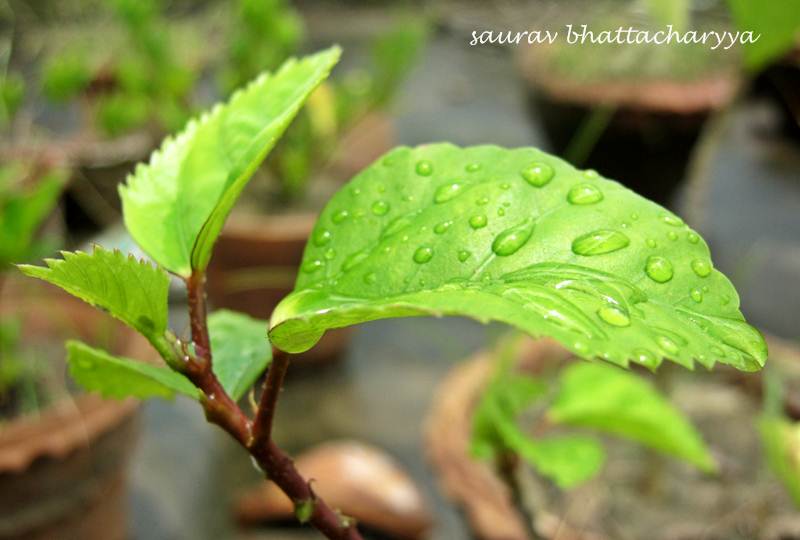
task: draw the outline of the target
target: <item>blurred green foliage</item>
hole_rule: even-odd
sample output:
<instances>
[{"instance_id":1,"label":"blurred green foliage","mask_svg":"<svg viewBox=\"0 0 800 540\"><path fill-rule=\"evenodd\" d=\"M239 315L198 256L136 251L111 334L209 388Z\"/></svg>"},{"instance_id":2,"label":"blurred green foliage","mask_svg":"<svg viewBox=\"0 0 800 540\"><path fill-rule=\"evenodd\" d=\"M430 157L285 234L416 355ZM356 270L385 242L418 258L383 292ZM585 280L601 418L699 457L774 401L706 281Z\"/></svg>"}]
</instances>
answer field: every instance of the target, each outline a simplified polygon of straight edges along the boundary
<instances>
[{"instance_id":1,"label":"blurred green foliage","mask_svg":"<svg viewBox=\"0 0 800 540\"><path fill-rule=\"evenodd\" d=\"M11 162L0 165L0 272L8 271L11 264L26 261L39 256L52 244L36 239L36 233L44 221L50 214L58 199L65 181L65 174L62 170L51 169L41 172L36 170L36 164L32 163Z\"/></svg>"},{"instance_id":2,"label":"blurred green foliage","mask_svg":"<svg viewBox=\"0 0 800 540\"><path fill-rule=\"evenodd\" d=\"M13 119L16 113L19 109L23 101L25 90L25 83L23 78L18 74L9 71L0 78L0 128L7 126Z\"/></svg>"}]
</instances>

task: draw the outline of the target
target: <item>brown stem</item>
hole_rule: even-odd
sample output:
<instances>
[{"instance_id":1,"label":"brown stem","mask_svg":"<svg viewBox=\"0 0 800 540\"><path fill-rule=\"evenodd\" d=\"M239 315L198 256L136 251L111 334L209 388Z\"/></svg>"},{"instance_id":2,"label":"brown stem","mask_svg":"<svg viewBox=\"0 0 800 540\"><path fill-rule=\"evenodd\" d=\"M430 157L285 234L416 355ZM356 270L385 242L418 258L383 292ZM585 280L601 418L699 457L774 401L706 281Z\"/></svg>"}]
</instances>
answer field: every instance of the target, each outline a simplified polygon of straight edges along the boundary
<instances>
[{"instance_id":1,"label":"brown stem","mask_svg":"<svg viewBox=\"0 0 800 540\"><path fill-rule=\"evenodd\" d=\"M331 540L363 540L353 522L336 512L315 495L309 483L299 473L290 457L272 441L272 425L277 401L289 363L289 356L282 352L276 352L267 376L254 423L250 421L241 409L224 390L213 372L210 338L207 326L207 315L205 293L205 276L197 271L186 280L192 338L194 345L194 354L185 354L184 374L203 392L202 403L209 421L222 427L248 451L269 478L293 501L298 519L309 523Z\"/></svg>"},{"instance_id":2,"label":"brown stem","mask_svg":"<svg viewBox=\"0 0 800 540\"><path fill-rule=\"evenodd\" d=\"M273 351L273 358L265 381L257 410L253 428L253 445L258 446L262 445L271 439L273 420L284 378L289 366L289 355L277 349Z\"/></svg>"}]
</instances>

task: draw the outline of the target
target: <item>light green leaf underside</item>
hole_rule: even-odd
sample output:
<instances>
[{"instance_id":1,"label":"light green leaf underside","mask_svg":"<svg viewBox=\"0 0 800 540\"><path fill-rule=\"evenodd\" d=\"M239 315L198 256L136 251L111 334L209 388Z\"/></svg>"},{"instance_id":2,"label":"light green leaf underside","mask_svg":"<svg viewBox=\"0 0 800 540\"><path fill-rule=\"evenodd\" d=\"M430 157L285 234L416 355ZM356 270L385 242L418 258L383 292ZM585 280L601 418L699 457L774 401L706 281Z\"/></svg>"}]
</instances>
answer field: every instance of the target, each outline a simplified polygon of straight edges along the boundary
<instances>
[{"instance_id":1,"label":"light green leaf underside","mask_svg":"<svg viewBox=\"0 0 800 540\"><path fill-rule=\"evenodd\" d=\"M213 355L213 369L224 389L235 400L240 399L264 371L271 360L271 347L266 335L266 321L254 319L244 314L226 310L213 312L208 318L208 323Z\"/></svg>"},{"instance_id":2,"label":"light green leaf underside","mask_svg":"<svg viewBox=\"0 0 800 540\"><path fill-rule=\"evenodd\" d=\"M63 259L45 259L46 267L23 265L19 267L24 274L46 281L61 288L88 303L104 310L142 334L155 344L162 340L167 327L167 302L169 278L166 272L134 257L117 251L109 251L95 245L92 253L78 252L62 252Z\"/></svg>"},{"instance_id":3,"label":"light green leaf underside","mask_svg":"<svg viewBox=\"0 0 800 540\"><path fill-rule=\"evenodd\" d=\"M505 149L494 146L459 148L445 143L396 149L358 175L334 197L322 213L307 246L295 291L282 301L271 316L271 343L290 353L310 349L326 330L381 318L432 315L463 315L483 321L501 320L535 336L552 336L583 358L600 357L623 366L630 360L655 368L664 356L690 368L694 358L709 368L716 360L748 371L760 368L766 357L766 345L761 335L744 321L736 292L727 278L713 268L706 243L673 214L616 183L576 169L564 161L533 148Z\"/></svg>"},{"instance_id":4,"label":"light green leaf underside","mask_svg":"<svg viewBox=\"0 0 800 540\"><path fill-rule=\"evenodd\" d=\"M554 423L596 429L633 440L665 453L686 460L706 472L717 469L708 449L699 434L682 413L660 395L654 387L642 378L609 365L581 362L569 366L560 377L560 388L547 416Z\"/></svg>"},{"instance_id":5,"label":"light green leaf underside","mask_svg":"<svg viewBox=\"0 0 800 540\"><path fill-rule=\"evenodd\" d=\"M105 397L119 399L130 397L143 399L157 397L171 400L177 394L182 394L195 399L200 399L200 393L184 376L165 367L156 366L130 359L111 356L107 353L78 341L68 341L66 345L67 349L70 375L86 390L97 392Z\"/></svg>"},{"instance_id":6,"label":"light green leaf underside","mask_svg":"<svg viewBox=\"0 0 800 540\"><path fill-rule=\"evenodd\" d=\"M208 263L214 243L234 203L259 164L275 144L310 94L328 75L340 56L340 48L335 47L299 60L290 59L274 74L265 73L234 94L227 103L219 105L199 118L191 121L183 131L173 138L168 138L152 156L148 164L141 164L120 189L126 227L133 237L150 256L169 271L185 277L191 274L192 269L204 269Z\"/></svg>"}]
</instances>

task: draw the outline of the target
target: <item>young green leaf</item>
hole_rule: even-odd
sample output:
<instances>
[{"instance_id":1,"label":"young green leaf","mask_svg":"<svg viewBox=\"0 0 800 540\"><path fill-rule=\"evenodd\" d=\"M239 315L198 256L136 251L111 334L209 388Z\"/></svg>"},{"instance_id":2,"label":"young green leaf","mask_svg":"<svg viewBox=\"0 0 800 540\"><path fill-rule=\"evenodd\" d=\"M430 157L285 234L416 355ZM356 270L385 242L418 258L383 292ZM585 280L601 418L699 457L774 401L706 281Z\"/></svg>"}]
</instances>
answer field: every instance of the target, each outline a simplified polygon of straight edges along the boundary
<instances>
[{"instance_id":1,"label":"young green leaf","mask_svg":"<svg viewBox=\"0 0 800 540\"><path fill-rule=\"evenodd\" d=\"M66 345L67 349L70 375L86 390L100 392L104 397L121 399L127 397L134 397L142 399L156 397L171 399L178 393L198 400L201 393L184 376L165 367L156 366L130 359L116 357L78 341L68 341Z\"/></svg>"},{"instance_id":2,"label":"young green leaf","mask_svg":"<svg viewBox=\"0 0 800 540\"><path fill-rule=\"evenodd\" d=\"M681 412L659 394L655 388L642 378L609 365L581 362L569 366L561 375L559 391L547 414L552 423L594 428L633 440L665 453L686 460L706 472L717 469L708 449L699 434Z\"/></svg>"},{"instance_id":3,"label":"young green leaf","mask_svg":"<svg viewBox=\"0 0 800 540\"><path fill-rule=\"evenodd\" d=\"M744 33L749 32L753 33L753 38L745 41L743 48L745 64L752 71L757 71L792 48L800 37L800 10L797 5L790 2L760 2L753 0L727 0L736 29Z\"/></svg>"},{"instance_id":4,"label":"young green leaf","mask_svg":"<svg viewBox=\"0 0 800 540\"><path fill-rule=\"evenodd\" d=\"M769 468L782 482L796 505L800 508L800 425L791 422L784 418L766 414L760 419L758 424L763 448Z\"/></svg>"},{"instance_id":5,"label":"young green leaf","mask_svg":"<svg viewBox=\"0 0 800 540\"><path fill-rule=\"evenodd\" d=\"M264 371L271 360L271 347L267 338L265 328L266 322L252 318L244 314L226 310L213 312L208 318L208 323L213 353L213 369L224 389L235 400L240 399Z\"/></svg>"},{"instance_id":6,"label":"young green leaf","mask_svg":"<svg viewBox=\"0 0 800 540\"><path fill-rule=\"evenodd\" d=\"M57 202L65 181L64 173L60 171L51 171L43 176L31 190L24 190L17 186L15 178L0 179L0 271L5 271L7 265L27 259L31 252L35 233ZM25 173L12 164L3 167L0 175L14 176Z\"/></svg>"},{"instance_id":7,"label":"young green leaf","mask_svg":"<svg viewBox=\"0 0 800 540\"><path fill-rule=\"evenodd\" d=\"M674 214L592 171L580 171L561 160L531 147L511 150L490 146L459 148L445 143L396 149L366 169L335 196L322 213L308 243L294 292L282 301L271 316L271 343L288 352L300 352L312 347L326 330L381 318L432 315L460 315L509 323L534 336L552 336L581 357L600 357L625 367L630 359L654 369L664 356L691 368L695 359L709 368L716 360L744 370L757 370L766 360L766 345L759 332L747 324L739 310L737 293L726 277L713 268L707 245Z\"/></svg>"},{"instance_id":8,"label":"young green leaf","mask_svg":"<svg viewBox=\"0 0 800 540\"><path fill-rule=\"evenodd\" d=\"M484 458L490 457L498 447L513 451L528 462L541 474L551 479L561 488L568 489L588 480L599 472L605 460L605 453L599 443L591 438L583 436L553 436L537 439L531 437L518 427L516 417L519 412L504 406L500 398L505 396L498 387L499 392L486 394L476 412L474 437L472 443L473 453ZM524 400L515 401L521 407ZM509 380L526 380L515 377Z\"/></svg>"},{"instance_id":9,"label":"young green leaf","mask_svg":"<svg viewBox=\"0 0 800 540\"><path fill-rule=\"evenodd\" d=\"M104 310L142 334L162 353L164 348L164 335L167 329L167 301L169 278L165 271L118 251L108 251L96 245L91 254L83 252L62 252L63 260L45 259L46 267L19 265L20 270L25 274L51 283L90 304Z\"/></svg>"},{"instance_id":10,"label":"young green leaf","mask_svg":"<svg viewBox=\"0 0 800 540\"><path fill-rule=\"evenodd\" d=\"M182 133L165 141L147 165L140 165L120 189L126 227L133 237L150 256L169 271L184 277L189 276L193 269L204 269L208 263L213 245L234 203L259 164L269 152L310 94L327 76L338 60L341 51L334 47L300 60L289 60L274 74L265 73L234 94L226 104L219 105L198 119L190 122Z\"/></svg>"}]
</instances>

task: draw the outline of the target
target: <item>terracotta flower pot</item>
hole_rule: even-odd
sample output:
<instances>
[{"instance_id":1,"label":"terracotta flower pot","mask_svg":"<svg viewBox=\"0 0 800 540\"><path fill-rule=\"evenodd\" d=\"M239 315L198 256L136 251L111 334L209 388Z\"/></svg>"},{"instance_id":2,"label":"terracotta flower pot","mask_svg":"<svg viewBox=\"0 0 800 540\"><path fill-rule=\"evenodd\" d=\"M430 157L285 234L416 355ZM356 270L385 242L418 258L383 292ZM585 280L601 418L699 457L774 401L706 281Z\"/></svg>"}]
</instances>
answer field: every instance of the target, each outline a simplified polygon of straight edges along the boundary
<instances>
[{"instance_id":1,"label":"terracotta flower pot","mask_svg":"<svg viewBox=\"0 0 800 540\"><path fill-rule=\"evenodd\" d=\"M495 364L486 352L456 366L437 390L426 422L425 439L427 456L445 494L464 511L476 537L485 540L609 540L622 537L679 540L747 538L765 540L800 536L800 516L775 478L766 469L756 423L762 409L758 374L746 374L746 379L730 367L719 366L710 374L684 372L678 367L664 366L673 398L700 430L721 467L717 476L705 476L682 463L661 456L628 442L606 440L610 456L600 477L567 493L557 489L525 466L515 468L519 492L513 494L492 463L471 458L469 451L473 413ZM533 374L572 359L570 353L550 340L527 341L520 350L520 369ZM794 347L770 337L770 362L781 370L785 380L800 381L800 352ZM621 527L635 521L639 533ZM790 416L795 404L787 398L786 409ZM651 526L646 534L641 531L643 525Z\"/></svg>"},{"instance_id":2,"label":"terracotta flower pot","mask_svg":"<svg viewBox=\"0 0 800 540\"><path fill-rule=\"evenodd\" d=\"M0 539L50 540L54 539L119 540L126 538L127 466L137 435L137 403L133 401L106 401L95 395L81 395L61 400L36 415L25 415L0 426ZM63 354L62 338L75 337L92 342L104 337L102 344L118 354L135 357L147 349L142 340L131 331L110 322L108 317L91 307L53 288L25 282L17 286L7 284L0 309L1 316L20 316L23 326L22 343L36 343L37 350L52 354Z\"/></svg>"},{"instance_id":3,"label":"terracotta flower pot","mask_svg":"<svg viewBox=\"0 0 800 540\"><path fill-rule=\"evenodd\" d=\"M547 47L522 47L519 64L528 90L528 102L534 117L539 120L552 149L556 154L563 155L585 122L589 121L594 111L605 108L607 115L598 130L598 135L580 166L595 169L605 176L615 179L642 195L662 204L669 204L685 175L691 153L708 118L732 101L738 89L739 81L735 72L714 73L692 80L612 78L594 81L569 76L548 69L542 56Z\"/></svg>"}]
</instances>

